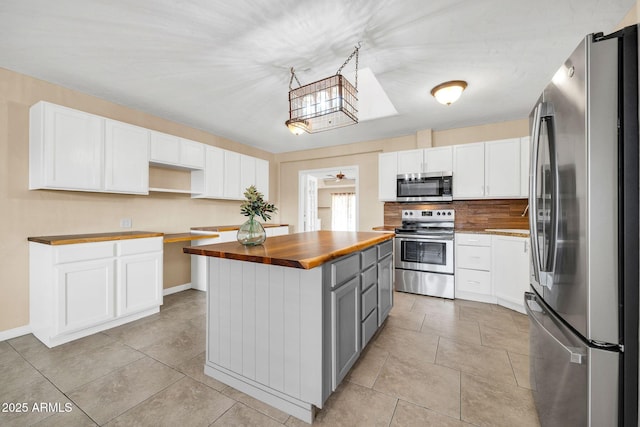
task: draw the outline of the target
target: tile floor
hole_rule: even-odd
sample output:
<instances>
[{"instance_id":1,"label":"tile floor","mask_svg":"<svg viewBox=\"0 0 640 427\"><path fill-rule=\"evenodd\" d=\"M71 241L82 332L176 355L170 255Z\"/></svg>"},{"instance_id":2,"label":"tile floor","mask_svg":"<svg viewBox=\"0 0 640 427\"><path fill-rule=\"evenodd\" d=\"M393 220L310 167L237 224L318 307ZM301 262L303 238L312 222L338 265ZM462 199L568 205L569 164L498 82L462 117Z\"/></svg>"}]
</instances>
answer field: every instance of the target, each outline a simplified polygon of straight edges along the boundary
<instances>
[{"instance_id":1,"label":"tile floor","mask_svg":"<svg viewBox=\"0 0 640 427\"><path fill-rule=\"evenodd\" d=\"M165 297L165 303L159 314L51 349L47 348L30 334L0 344L0 426L88 426L97 425L120 426L251 426L302 426L306 424L204 375L205 323L205 301L203 292L187 291ZM400 293L395 293L395 305L385 326L367 348L348 376L317 416L314 425L339 426L539 426L528 381L528 322L525 316L499 306L459 300L451 301ZM27 402L27 412L20 413L8 404ZM34 402L53 406L39 411L33 409Z\"/></svg>"}]
</instances>

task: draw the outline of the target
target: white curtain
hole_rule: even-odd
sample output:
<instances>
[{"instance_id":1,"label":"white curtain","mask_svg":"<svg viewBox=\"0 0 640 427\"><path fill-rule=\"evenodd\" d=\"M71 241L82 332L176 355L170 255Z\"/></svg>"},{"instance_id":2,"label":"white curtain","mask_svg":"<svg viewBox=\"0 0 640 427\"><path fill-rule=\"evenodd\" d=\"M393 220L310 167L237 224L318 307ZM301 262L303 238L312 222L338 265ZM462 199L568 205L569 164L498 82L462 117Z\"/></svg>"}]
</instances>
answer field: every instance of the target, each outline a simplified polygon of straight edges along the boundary
<instances>
[{"instance_id":1,"label":"white curtain","mask_svg":"<svg viewBox=\"0 0 640 427\"><path fill-rule=\"evenodd\" d=\"M356 231L356 202L355 193L332 193L332 202L331 206L332 210L332 224L331 229L335 231Z\"/></svg>"}]
</instances>

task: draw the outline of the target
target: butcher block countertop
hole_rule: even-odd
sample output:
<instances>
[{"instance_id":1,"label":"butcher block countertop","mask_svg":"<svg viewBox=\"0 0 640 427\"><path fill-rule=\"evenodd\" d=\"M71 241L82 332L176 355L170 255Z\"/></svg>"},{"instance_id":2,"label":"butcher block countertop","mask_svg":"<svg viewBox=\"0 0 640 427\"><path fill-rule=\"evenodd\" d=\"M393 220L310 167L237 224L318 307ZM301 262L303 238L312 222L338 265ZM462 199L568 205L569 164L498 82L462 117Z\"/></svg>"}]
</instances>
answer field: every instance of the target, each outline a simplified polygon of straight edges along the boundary
<instances>
[{"instance_id":1,"label":"butcher block countertop","mask_svg":"<svg viewBox=\"0 0 640 427\"><path fill-rule=\"evenodd\" d=\"M190 241L200 240L205 239L209 239L219 237L219 234L206 234L184 233L173 233L171 234L165 234L163 242L166 243L170 243Z\"/></svg>"},{"instance_id":2,"label":"butcher block countertop","mask_svg":"<svg viewBox=\"0 0 640 427\"><path fill-rule=\"evenodd\" d=\"M184 253L230 259L304 269L312 269L334 259L355 252L391 239L395 236L392 233L316 231L269 237L261 246L245 246L237 242L232 242L183 248Z\"/></svg>"},{"instance_id":3,"label":"butcher block countertop","mask_svg":"<svg viewBox=\"0 0 640 427\"><path fill-rule=\"evenodd\" d=\"M240 229L240 225L223 225L221 226L215 226L195 227L191 227L191 231L200 231L217 232L232 231ZM288 226L288 224L279 224L261 223L264 228L278 227L283 226Z\"/></svg>"},{"instance_id":4,"label":"butcher block countertop","mask_svg":"<svg viewBox=\"0 0 640 427\"><path fill-rule=\"evenodd\" d=\"M129 231L123 232L118 232L100 233L65 235L49 236L29 237L27 241L50 245L62 245L84 243L90 243L108 241L133 239L155 237L160 237L164 236L164 233L158 232L134 231Z\"/></svg>"}]
</instances>

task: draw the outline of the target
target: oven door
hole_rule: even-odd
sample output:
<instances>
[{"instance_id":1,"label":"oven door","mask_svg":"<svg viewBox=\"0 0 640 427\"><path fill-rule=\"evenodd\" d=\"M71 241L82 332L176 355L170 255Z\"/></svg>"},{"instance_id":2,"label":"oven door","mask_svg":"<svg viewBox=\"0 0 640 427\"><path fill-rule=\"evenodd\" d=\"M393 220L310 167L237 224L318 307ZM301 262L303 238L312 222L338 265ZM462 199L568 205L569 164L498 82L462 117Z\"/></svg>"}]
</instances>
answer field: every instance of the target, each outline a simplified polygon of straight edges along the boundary
<instances>
[{"instance_id":1,"label":"oven door","mask_svg":"<svg viewBox=\"0 0 640 427\"><path fill-rule=\"evenodd\" d=\"M395 242L395 268L449 274L454 274L454 267L453 256L454 252L453 243L453 238L448 238L440 236L414 235L408 236L396 235Z\"/></svg>"}]
</instances>

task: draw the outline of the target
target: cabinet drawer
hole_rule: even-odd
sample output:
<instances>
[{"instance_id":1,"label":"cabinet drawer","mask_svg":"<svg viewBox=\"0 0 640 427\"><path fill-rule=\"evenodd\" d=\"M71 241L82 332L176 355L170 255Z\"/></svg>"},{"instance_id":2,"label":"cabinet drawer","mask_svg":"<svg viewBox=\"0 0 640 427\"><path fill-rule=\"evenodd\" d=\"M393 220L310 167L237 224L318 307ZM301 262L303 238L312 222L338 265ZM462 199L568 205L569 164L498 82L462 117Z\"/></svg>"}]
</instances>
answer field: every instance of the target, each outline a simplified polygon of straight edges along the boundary
<instances>
[{"instance_id":1,"label":"cabinet drawer","mask_svg":"<svg viewBox=\"0 0 640 427\"><path fill-rule=\"evenodd\" d=\"M56 248L55 264L59 264L64 263L98 259L114 257L116 254L116 241L110 241L108 242L85 243L66 245Z\"/></svg>"},{"instance_id":2,"label":"cabinet drawer","mask_svg":"<svg viewBox=\"0 0 640 427\"><path fill-rule=\"evenodd\" d=\"M362 349L366 346L377 330L378 326L377 317L377 309L376 307L362 323Z\"/></svg>"},{"instance_id":3,"label":"cabinet drawer","mask_svg":"<svg viewBox=\"0 0 640 427\"><path fill-rule=\"evenodd\" d=\"M461 245L478 246L487 246L487 247L491 245L491 235L487 234L470 234L456 233L455 235L456 243Z\"/></svg>"},{"instance_id":4,"label":"cabinet drawer","mask_svg":"<svg viewBox=\"0 0 640 427\"><path fill-rule=\"evenodd\" d=\"M383 243L382 243L377 246L378 252L378 259L382 259L383 258L387 255L393 252L393 240L388 240Z\"/></svg>"},{"instance_id":5,"label":"cabinet drawer","mask_svg":"<svg viewBox=\"0 0 640 427\"><path fill-rule=\"evenodd\" d=\"M487 271L470 270L458 268L455 275L455 285L456 291L470 292L487 295L491 295L491 273Z\"/></svg>"},{"instance_id":6,"label":"cabinet drawer","mask_svg":"<svg viewBox=\"0 0 640 427\"><path fill-rule=\"evenodd\" d=\"M361 288L363 292L369 288L373 284L377 283L377 270L375 266L373 266L368 269L362 273L362 277Z\"/></svg>"},{"instance_id":7,"label":"cabinet drawer","mask_svg":"<svg viewBox=\"0 0 640 427\"><path fill-rule=\"evenodd\" d=\"M144 238L125 240L119 242L119 255L123 256L126 255L131 255L150 252L155 252L163 250L163 241L162 237L155 237L153 238Z\"/></svg>"},{"instance_id":8,"label":"cabinet drawer","mask_svg":"<svg viewBox=\"0 0 640 427\"><path fill-rule=\"evenodd\" d=\"M369 315L371 311L377 307L377 286L372 286L362 294L362 303L361 318L364 319Z\"/></svg>"},{"instance_id":9,"label":"cabinet drawer","mask_svg":"<svg viewBox=\"0 0 640 427\"><path fill-rule=\"evenodd\" d=\"M359 254L356 253L332 264L331 267L332 287L339 286L347 280L358 274L360 267L360 259Z\"/></svg>"},{"instance_id":10,"label":"cabinet drawer","mask_svg":"<svg viewBox=\"0 0 640 427\"><path fill-rule=\"evenodd\" d=\"M470 246L458 245L456 256L456 267L490 271L491 251L490 247L476 246Z\"/></svg>"},{"instance_id":11,"label":"cabinet drawer","mask_svg":"<svg viewBox=\"0 0 640 427\"><path fill-rule=\"evenodd\" d=\"M376 247L371 247L361 252L362 264L362 268L365 269L370 266L376 263L377 259L377 251Z\"/></svg>"}]
</instances>

